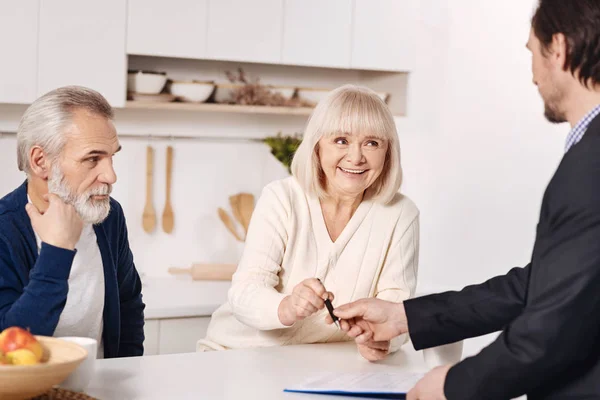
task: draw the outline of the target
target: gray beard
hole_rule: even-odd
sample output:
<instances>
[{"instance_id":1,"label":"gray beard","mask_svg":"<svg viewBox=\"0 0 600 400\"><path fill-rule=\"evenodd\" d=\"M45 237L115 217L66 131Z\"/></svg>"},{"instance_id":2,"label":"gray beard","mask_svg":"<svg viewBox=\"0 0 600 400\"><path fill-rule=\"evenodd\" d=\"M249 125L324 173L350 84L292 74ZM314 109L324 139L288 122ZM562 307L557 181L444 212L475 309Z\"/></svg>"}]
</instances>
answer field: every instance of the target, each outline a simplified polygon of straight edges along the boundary
<instances>
[{"instance_id":1,"label":"gray beard","mask_svg":"<svg viewBox=\"0 0 600 400\"><path fill-rule=\"evenodd\" d=\"M107 218L110 212L110 199L98 201L92 200L91 196L96 195L109 195L112 188L108 185L98 187L90 190L80 195L78 195L71 189L67 183L64 175L58 166L54 165L48 180L48 191L58 196L64 202L73 206L84 222L88 224L99 224Z\"/></svg>"}]
</instances>

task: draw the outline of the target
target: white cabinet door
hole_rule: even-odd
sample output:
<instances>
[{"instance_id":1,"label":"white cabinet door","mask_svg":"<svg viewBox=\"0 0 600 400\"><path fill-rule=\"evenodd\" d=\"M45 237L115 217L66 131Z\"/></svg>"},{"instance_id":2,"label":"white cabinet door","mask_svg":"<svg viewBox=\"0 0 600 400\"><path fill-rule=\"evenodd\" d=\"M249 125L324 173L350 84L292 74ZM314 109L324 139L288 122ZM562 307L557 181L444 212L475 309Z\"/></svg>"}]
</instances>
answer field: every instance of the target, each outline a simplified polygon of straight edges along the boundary
<instances>
[{"instance_id":1,"label":"white cabinet door","mask_svg":"<svg viewBox=\"0 0 600 400\"><path fill-rule=\"evenodd\" d=\"M210 321L210 317L195 317L193 318L187 318L165 319L160 320L159 354L168 354L194 352L196 351L196 343L199 339L203 339L206 335L208 325Z\"/></svg>"},{"instance_id":2,"label":"white cabinet door","mask_svg":"<svg viewBox=\"0 0 600 400\"><path fill-rule=\"evenodd\" d=\"M283 52L282 62L288 64L331 67L350 68L351 48L352 0L284 0Z\"/></svg>"},{"instance_id":3,"label":"white cabinet door","mask_svg":"<svg viewBox=\"0 0 600 400\"><path fill-rule=\"evenodd\" d=\"M160 324L159 320L145 320L144 331L145 336L144 345L144 355L157 355L159 348L159 324Z\"/></svg>"},{"instance_id":4,"label":"white cabinet door","mask_svg":"<svg viewBox=\"0 0 600 400\"><path fill-rule=\"evenodd\" d=\"M126 98L126 67L127 63L125 47L127 2L122 0L84 1L78 0L54 0L50 1L41 1L40 16L39 53L39 74L38 95L61 86L70 85L82 85L98 91L114 106L124 106Z\"/></svg>"},{"instance_id":5,"label":"white cabinet door","mask_svg":"<svg viewBox=\"0 0 600 400\"><path fill-rule=\"evenodd\" d=\"M127 53L132 54L188 58L206 58L206 44L208 13L208 0L129 0L127 32Z\"/></svg>"},{"instance_id":6,"label":"white cabinet door","mask_svg":"<svg viewBox=\"0 0 600 400\"><path fill-rule=\"evenodd\" d=\"M38 33L39 0L1 0L0 5L0 103L30 103L35 100L37 93L37 55Z\"/></svg>"},{"instance_id":7,"label":"white cabinet door","mask_svg":"<svg viewBox=\"0 0 600 400\"><path fill-rule=\"evenodd\" d=\"M408 71L413 68L416 21L416 0L354 0L355 4L353 29L352 68L360 69Z\"/></svg>"},{"instance_id":8,"label":"white cabinet door","mask_svg":"<svg viewBox=\"0 0 600 400\"><path fill-rule=\"evenodd\" d=\"M281 57L283 6L283 0L210 0L209 6L208 35L207 41L208 57L214 59L252 62L273 63L280 63Z\"/></svg>"}]
</instances>

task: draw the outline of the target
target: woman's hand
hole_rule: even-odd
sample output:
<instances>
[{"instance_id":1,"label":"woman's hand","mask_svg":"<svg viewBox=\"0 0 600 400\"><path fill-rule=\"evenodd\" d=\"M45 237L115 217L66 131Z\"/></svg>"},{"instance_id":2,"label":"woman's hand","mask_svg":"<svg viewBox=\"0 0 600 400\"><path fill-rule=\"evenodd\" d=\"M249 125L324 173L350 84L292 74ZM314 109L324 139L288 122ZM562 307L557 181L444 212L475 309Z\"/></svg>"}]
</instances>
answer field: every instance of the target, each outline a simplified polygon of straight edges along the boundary
<instances>
[{"instance_id":1,"label":"woman's hand","mask_svg":"<svg viewBox=\"0 0 600 400\"><path fill-rule=\"evenodd\" d=\"M390 341L369 341L363 344L357 343L357 347L361 356L367 360L372 362L382 360L387 357L389 353L390 345Z\"/></svg>"},{"instance_id":2,"label":"woman's hand","mask_svg":"<svg viewBox=\"0 0 600 400\"><path fill-rule=\"evenodd\" d=\"M287 326L291 326L297 321L302 320L312 315L318 311L324 308L324 300L328 298L332 301L334 297L332 293L326 291L322 283L317 278L310 278L303 281L294 287L292 294L285 297L281 302L278 309L278 314L280 322Z\"/></svg>"}]
</instances>

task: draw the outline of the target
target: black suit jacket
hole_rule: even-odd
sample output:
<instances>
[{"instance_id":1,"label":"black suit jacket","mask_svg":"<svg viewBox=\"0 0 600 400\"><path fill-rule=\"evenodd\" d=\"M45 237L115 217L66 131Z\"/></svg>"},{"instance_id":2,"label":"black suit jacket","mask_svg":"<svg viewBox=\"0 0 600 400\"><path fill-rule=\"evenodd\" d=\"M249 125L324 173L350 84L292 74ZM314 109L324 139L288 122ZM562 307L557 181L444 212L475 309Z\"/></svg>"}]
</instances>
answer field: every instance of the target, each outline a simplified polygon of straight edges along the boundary
<instances>
[{"instance_id":1,"label":"black suit jacket","mask_svg":"<svg viewBox=\"0 0 600 400\"><path fill-rule=\"evenodd\" d=\"M527 393L529 399L600 399L600 115L591 122L582 140L566 153L544 194L534 247L530 264L523 268L514 268L505 275L494 278L482 284L466 287L462 291L442 293L406 301L405 305L412 342L417 350L444 344L501 330L499 337L477 355L466 359L452 367L447 376L444 389L447 399L510 399Z\"/></svg>"}]
</instances>

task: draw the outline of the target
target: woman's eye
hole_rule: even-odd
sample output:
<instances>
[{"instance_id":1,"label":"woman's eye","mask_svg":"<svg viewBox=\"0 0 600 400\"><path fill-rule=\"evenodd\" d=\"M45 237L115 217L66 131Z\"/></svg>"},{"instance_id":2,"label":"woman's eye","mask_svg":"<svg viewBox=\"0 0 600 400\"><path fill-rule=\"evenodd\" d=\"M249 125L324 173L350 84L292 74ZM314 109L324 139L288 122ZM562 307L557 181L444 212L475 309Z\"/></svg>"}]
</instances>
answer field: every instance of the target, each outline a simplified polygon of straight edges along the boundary
<instances>
[{"instance_id":1,"label":"woman's eye","mask_svg":"<svg viewBox=\"0 0 600 400\"><path fill-rule=\"evenodd\" d=\"M344 138L336 138L334 142L337 144L341 144L342 145L347 144L347 140Z\"/></svg>"},{"instance_id":2,"label":"woman's eye","mask_svg":"<svg viewBox=\"0 0 600 400\"><path fill-rule=\"evenodd\" d=\"M376 141L368 141L367 144L367 146L375 147L379 146L379 143Z\"/></svg>"}]
</instances>

